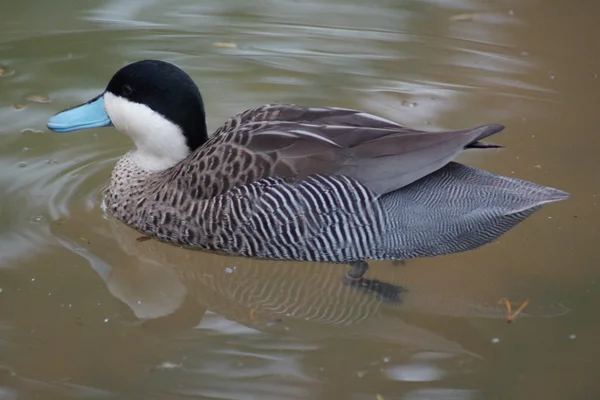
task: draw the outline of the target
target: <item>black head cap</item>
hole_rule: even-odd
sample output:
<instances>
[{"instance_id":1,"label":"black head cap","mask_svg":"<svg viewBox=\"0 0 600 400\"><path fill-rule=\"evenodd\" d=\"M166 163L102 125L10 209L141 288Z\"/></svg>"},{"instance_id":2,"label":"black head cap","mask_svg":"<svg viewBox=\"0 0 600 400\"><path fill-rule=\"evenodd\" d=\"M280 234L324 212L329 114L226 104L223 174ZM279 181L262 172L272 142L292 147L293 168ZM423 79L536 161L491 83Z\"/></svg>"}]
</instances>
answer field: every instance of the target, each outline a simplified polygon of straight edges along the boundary
<instances>
[{"instance_id":1,"label":"black head cap","mask_svg":"<svg viewBox=\"0 0 600 400\"><path fill-rule=\"evenodd\" d=\"M184 71L172 64L157 60L143 60L128 65L119 70L111 79L106 90L111 93L133 102L144 104L181 128L185 136L188 147L193 151L208 140L204 106L200 91L195 83Z\"/></svg>"}]
</instances>

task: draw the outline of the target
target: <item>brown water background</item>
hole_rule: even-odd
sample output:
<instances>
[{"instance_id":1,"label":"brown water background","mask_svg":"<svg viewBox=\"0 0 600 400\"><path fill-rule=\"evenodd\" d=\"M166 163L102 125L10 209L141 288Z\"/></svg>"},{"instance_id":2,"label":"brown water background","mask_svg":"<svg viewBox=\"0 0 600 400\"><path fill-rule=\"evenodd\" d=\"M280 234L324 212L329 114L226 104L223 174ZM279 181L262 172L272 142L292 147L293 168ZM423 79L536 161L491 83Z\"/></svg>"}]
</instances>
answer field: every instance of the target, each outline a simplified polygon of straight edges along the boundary
<instances>
[{"instance_id":1,"label":"brown water background","mask_svg":"<svg viewBox=\"0 0 600 400\"><path fill-rule=\"evenodd\" d=\"M595 399L600 397L597 363L600 354L599 227L600 151L600 25L600 2L521 0L338 1L242 0L196 1L25 1L3 3L0 17L0 399L116 398L121 399L366 399L452 400L467 399ZM49 115L98 94L119 66L144 58L158 58L178 64L196 80L204 96L211 130L240 110L274 101L359 108L419 129L462 128L495 121L507 126L494 140L506 149L462 155L460 162L569 191L573 198L547 207L493 243L470 253L410 261L404 266L374 262L369 275L408 287L401 306L385 305L339 284L343 265L267 262L195 253L154 242L135 242L137 234L102 213L100 192L116 159L132 145L112 128L56 135L44 127ZM518 303L530 297L525 316L507 325L504 308L496 302L505 296Z\"/></svg>"}]
</instances>

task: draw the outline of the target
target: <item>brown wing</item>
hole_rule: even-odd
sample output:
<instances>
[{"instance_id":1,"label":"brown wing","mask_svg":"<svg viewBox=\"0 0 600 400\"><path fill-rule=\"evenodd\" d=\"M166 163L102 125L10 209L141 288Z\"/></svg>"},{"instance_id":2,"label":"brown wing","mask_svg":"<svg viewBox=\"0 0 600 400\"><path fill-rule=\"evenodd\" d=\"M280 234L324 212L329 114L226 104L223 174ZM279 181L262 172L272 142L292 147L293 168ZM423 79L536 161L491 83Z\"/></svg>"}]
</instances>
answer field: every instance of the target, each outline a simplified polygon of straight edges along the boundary
<instances>
[{"instance_id":1,"label":"brown wing","mask_svg":"<svg viewBox=\"0 0 600 400\"><path fill-rule=\"evenodd\" d=\"M266 105L243 112L230 119L213 135L209 141L172 170L170 179L176 182L178 188L190 192L195 198L208 198L216 196L237 185L247 184L268 176L277 176L297 180L312 174L345 175L356 179L380 195L401 188L444 166L466 147L477 145L478 141L503 129L502 125L486 125L467 130L436 132L417 131L373 115L354 110L320 107L307 107L287 105Z\"/></svg>"},{"instance_id":2,"label":"brown wing","mask_svg":"<svg viewBox=\"0 0 600 400\"><path fill-rule=\"evenodd\" d=\"M276 121L298 123L305 123L321 125L332 125L366 127L379 128L396 128L401 126L396 123L389 120L356 110L350 109L333 107L303 106L291 104L266 104L242 112L230 118L220 127L215 131L214 135L219 135L230 131L242 125L252 122L272 122Z\"/></svg>"}]
</instances>

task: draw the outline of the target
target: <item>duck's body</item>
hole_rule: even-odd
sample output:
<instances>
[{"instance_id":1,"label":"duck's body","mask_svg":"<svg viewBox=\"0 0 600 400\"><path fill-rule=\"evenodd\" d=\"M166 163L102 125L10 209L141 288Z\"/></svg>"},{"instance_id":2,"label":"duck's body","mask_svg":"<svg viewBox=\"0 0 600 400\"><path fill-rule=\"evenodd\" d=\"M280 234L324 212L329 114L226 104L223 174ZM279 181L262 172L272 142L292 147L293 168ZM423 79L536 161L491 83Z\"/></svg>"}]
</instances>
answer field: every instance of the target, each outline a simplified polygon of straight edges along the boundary
<instances>
[{"instance_id":1,"label":"duck's body","mask_svg":"<svg viewBox=\"0 0 600 400\"><path fill-rule=\"evenodd\" d=\"M523 218L520 212L532 213L540 201L551 201L553 192L533 184L499 176L452 162L429 175L430 163L423 163L425 172L409 170L409 174L426 175L422 180L406 186L405 182L415 180L394 172L394 165L412 156L408 151L397 154L407 137L431 136L430 141L442 142L448 138L457 142L452 149L453 154L502 128L494 124L469 131L431 133L414 131L355 110L287 105L265 105L242 113L232 118L203 145L179 163L165 170L152 171L142 167L135 150L124 156L115 166L106 194L106 206L117 218L144 233L175 244L252 257L337 262L350 262L362 259L398 259L445 254L475 248L507 230ZM364 158L359 154L378 137L397 143L397 147L382 146ZM383 151L390 151L392 160L376 160ZM359 164L375 164L365 171ZM326 173L333 169L342 170L341 174ZM481 237L482 230L494 232ZM287 113L285 122L278 119ZM422 150L413 145L410 150ZM392 164L384 169L381 164Z\"/></svg>"},{"instance_id":2,"label":"duck's body","mask_svg":"<svg viewBox=\"0 0 600 400\"><path fill-rule=\"evenodd\" d=\"M55 116L48 124L51 129L62 131L112 124L135 140L136 149L125 155L116 165L106 192L107 208L120 220L146 234L179 245L253 257L354 263L364 259L398 259L445 254L473 249L496 238L546 203L563 199L569 195L561 191L451 162L463 149L493 147L479 141L503 129L501 125L487 125L463 131L427 132L413 130L373 115L347 109L288 105L267 105L248 110L231 118L209 138L206 134L204 111L200 93L187 75L172 65L156 61L142 61L123 68L112 79L103 95L81 107L68 110Z\"/></svg>"}]
</instances>

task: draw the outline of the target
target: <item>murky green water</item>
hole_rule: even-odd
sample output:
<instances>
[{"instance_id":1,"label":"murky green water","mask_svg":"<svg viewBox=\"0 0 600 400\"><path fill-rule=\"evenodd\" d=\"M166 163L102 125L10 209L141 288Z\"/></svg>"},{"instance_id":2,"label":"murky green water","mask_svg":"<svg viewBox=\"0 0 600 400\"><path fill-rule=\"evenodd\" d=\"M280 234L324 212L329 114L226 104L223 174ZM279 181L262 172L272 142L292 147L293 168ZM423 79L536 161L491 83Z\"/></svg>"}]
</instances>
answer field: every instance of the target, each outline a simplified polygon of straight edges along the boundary
<instances>
[{"instance_id":1,"label":"murky green water","mask_svg":"<svg viewBox=\"0 0 600 400\"><path fill-rule=\"evenodd\" d=\"M120 398L283 399L411 399L593 399L600 395L596 366L600 344L599 238L600 144L600 51L594 43L600 2L486 1L281 1L128 1L80 2L28 0L3 4L0 18L0 399ZM175 63L191 74L203 92L212 130L232 114L255 105L276 101L360 108L416 128L457 128L498 121L508 128L494 140L508 148L498 151L469 153L462 162L570 191L572 199L545 208L494 243L469 253L410 261L404 266L375 262L370 275L408 287L401 307L383 304L339 284L345 267L325 264L265 262L197 253L150 241L136 242L137 234L102 214L100 192L116 159L132 145L112 128L56 135L44 127L50 114L96 95L120 65L143 58L157 58ZM504 308L496 302L505 296L516 302L531 298L525 316L507 325Z\"/></svg>"}]
</instances>

